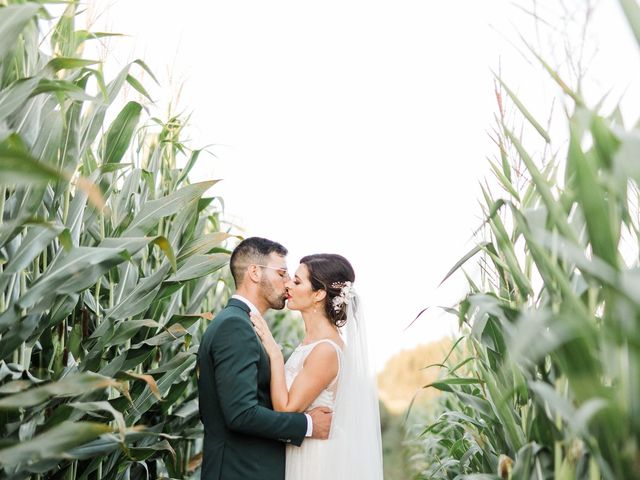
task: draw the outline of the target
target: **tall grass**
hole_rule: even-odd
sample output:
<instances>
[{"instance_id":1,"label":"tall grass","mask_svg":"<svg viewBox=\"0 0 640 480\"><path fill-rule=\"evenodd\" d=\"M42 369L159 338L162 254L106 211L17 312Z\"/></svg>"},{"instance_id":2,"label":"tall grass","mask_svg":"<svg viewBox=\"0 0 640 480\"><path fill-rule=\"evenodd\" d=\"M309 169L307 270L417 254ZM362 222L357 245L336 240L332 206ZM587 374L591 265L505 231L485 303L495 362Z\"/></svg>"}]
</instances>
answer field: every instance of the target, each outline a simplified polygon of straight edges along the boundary
<instances>
[{"instance_id":1,"label":"tall grass","mask_svg":"<svg viewBox=\"0 0 640 480\"><path fill-rule=\"evenodd\" d=\"M566 118L569 141L564 158L549 155L540 163L527 147L527 142L505 122L504 105L512 105L547 147L546 152L562 152L551 135L498 76L498 127L495 138L499 151L498 161L491 164L501 193L483 189L485 238L456 264L449 275L480 254L484 274L481 283L469 279L469 293L454 310L465 333L455 348L460 352L456 362L444 362L441 378L428 386L445 392L439 416L422 430L412 451L418 478L609 479L640 479L640 269L638 253L640 245L640 128L623 124L618 107L606 115L599 105L590 107L579 90L573 89L532 49L533 59L561 89L569 105ZM640 9L635 1L620 1L636 37L640 40Z\"/></svg>"},{"instance_id":2,"label":"tall grass","mask_svg":"<svg viewBox=\"0 0 640 480\"><path fill-rule=\"evenodd\" d=\"M171 117L165 122L148 116L146 105L130 100L118 113L111 111L126 84L148 98L146 89L135 76L144 70L153 75L142 61L132 62L111 79L104 79L100 63L82 57L83 44L107 35L75 29L77 2L71 1L61 17L53 20L41 2L9 1L0 8L0 298L0 478L56 478L85 479L187 477L199 466L201 427L198 416L195 365L198 340L211 315L228 296L226 234L221 227L219 201L207 194L216 181L191 184L187 178L200 153L183 144L181 118Z\"/></svg>"}]
</instances>

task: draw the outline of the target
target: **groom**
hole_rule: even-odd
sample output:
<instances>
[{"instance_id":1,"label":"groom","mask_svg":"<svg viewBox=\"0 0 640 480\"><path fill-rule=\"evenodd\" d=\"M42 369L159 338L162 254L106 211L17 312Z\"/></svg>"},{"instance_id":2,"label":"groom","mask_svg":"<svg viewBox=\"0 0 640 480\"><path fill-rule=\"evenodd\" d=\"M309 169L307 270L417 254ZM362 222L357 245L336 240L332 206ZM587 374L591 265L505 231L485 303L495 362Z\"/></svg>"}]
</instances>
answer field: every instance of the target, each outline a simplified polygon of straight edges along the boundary
<instances>
[{"instance_id":1,"label":"groom","mask_svg":"<svg viewBox=\"0 0 640 480\"><path fill-rule=\"evenodd\" d=\"M273 411L270 395L270 362L249 320L249 312L253 310L263 313L270 308L279 310L284 308L286 298L285 283L289 278L285 261L287 250L280 244L263 238L253 237L241 241L231 256L230 265L237 291L205 331L198 352L199 411L205 429L201 480L283 480L285 475L285 444L300 446L305 436L322 439L328 438L331 419L331 411L322 407L312 410L309 414L295 413L281 413Z\"/></svg>"}]
</instances>

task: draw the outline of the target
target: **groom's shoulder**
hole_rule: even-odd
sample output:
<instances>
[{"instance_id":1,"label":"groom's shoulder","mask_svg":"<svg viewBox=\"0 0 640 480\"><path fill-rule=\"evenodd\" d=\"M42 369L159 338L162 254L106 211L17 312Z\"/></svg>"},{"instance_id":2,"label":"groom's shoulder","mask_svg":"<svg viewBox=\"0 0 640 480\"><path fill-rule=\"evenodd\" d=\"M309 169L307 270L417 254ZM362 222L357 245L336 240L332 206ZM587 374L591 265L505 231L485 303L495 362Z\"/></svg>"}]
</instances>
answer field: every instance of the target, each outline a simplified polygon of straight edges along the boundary
<instances>
[{"instance_id":1,"label":"groom's shoulder","mask_svg":"<svg viewBox=\"0 0 640 480\"><path fill-rule=\"evenodd\" d=\"M247 322L246 313L241 309L232 305L228 305L218 312L207 329L214 333L218 330L235 326L239 326Z\"/></svg>"},{"instance_id":2,"label":"groom's shoulder","mask_svg":"<svg viewBox=\"0 0 640 480\"><path fill-rule=\"evenodd\" d=\"M255 336L252 326L245 313L241 309L233 307L224 307L214 318L207 328L205 332L201 343L208 348L216 348L222 346L240 343L244 344Z\"/></svg>"},{"instance_id":3,"label":"groom's shoulder","mask_svg":"<svg viewBox=\"0 0 640 480\"><path fill-rule=\"evenodd\" d=\"M227 319L236 318L243 318L248 315L240 308L232 304L229 304L221 310L218 313L214 318L213 323L222 321L226 321Z\"/></svg>"}]
</instances>

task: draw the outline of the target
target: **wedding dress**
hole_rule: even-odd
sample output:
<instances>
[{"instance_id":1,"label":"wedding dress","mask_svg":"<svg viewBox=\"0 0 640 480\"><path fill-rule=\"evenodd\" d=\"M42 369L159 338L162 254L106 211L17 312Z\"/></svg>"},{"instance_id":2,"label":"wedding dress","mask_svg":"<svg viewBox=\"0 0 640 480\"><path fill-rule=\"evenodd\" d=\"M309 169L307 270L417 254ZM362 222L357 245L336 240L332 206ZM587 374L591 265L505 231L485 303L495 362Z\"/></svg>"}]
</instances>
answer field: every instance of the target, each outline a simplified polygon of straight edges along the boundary
<instances>
[{"instance_id":1,"label":"wedding dress","mask_svg":"<svg viewBox=\"0 0 640 480\"><path fill-rule=\"evenodd\" d=\"M327 478L324 472L324 464L329 458L332 452L330 440L320 440L312 438L306 438L300 447L287 445L286 458L286 469L285 480L323 480ZM285 374L287 389L290 389L297 374L302 370L304 362L315 346L324 343L329 343L335 348L338 356L339 366L338 375L319 395L306 410L309 411L320 406L324 406L334 410L337 387L342 361L342 350L336 343L327 339L304 345L299 345L291 355L285 365Z\"/></svg>"},{"instance_id":2,"label":"wedding dress","mask_svg":"<svg viewBox=\"0 0 640 480\"><path fill-rule=\"evenodd\" d=\"M324 339L305 345L299 345L285 364L285 377L288 390L313 348L322 343L329 343L335 348L339 363L338 375L319 395L306 410L309 411L319 406L329 407L334 412L329 440L306 438L300 447L288 445L286 449L286 469L285 480L383 480L381 436L378 400L374 376L369 364L365 327L358 306L358 297L354 294L347 307L347 321L341 332L345 345L343 350L333 341Z\"/></svg>"}]
</instances>

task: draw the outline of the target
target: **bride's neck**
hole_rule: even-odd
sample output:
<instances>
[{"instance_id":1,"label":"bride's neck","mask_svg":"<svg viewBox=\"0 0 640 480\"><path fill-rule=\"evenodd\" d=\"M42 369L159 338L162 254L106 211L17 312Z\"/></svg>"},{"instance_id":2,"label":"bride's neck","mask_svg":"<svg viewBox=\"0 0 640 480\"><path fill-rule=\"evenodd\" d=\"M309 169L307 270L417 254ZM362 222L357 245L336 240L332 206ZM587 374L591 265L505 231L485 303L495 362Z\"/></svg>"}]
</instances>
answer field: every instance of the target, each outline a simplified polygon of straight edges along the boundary
<instances>
[{"instance_id":1,"label":"bride's neck","mask_svg":"<svg viewBox=\"0 0 640 480\"><path fill-rule=\"evenodd\" d=\"M307 343L326 338L337 332L336 327L332 325L328 318L320 313L308 312L302 312L302 315L305 327L305 337L304 342Z\"/></svg>"}]
</instances>

